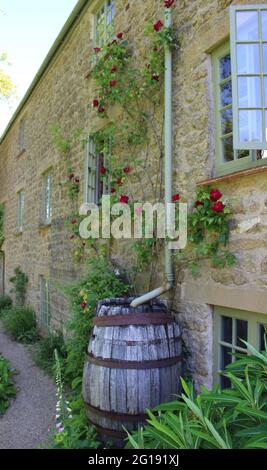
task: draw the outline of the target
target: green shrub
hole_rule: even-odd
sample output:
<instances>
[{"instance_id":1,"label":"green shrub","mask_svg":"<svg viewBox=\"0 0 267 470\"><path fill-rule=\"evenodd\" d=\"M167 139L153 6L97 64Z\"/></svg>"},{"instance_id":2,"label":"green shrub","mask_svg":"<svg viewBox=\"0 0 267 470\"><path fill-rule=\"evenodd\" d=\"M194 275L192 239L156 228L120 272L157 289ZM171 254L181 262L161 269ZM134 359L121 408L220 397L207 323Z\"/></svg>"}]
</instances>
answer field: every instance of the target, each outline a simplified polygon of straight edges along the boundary
<instances>
[{"instance_id":1,"label":"green shrub","mask_svg":"<svg viewBox=\"0 0 267 470\"><path fill-rule=\"evenodd\" d=\"M2 320L7 333L15 339L22 342L29 343L35 342L38 338L37 326L36 319L34 311L28 308L22 307L11 307L13 308L5 309L2 313Z\"/></svg>"},{"instance_id":2,"label":"green shrub","mask_svg":"<svg viewBox=\"0 0 267 470\"><path fill-rule=\"evenodd\" d=\"M47 337L39 339L41 340L37 344L37 350L34 354L34 359L37 365L46 371L50 375L52 375L54 366L54 351L57 350L60 359L66 358L66 348L62 332L59 331L54 334L51 334Z\"/></svg>"},{"instance_id":3,"label":"green shrub","mask_svg":"<svg viewBox=\"0 0 267 470\"><path fill-rule=\"evenodd\" d=\"M2 295L1 297L0 295L0 317L1 315L1 311L12 306L12 300L10 296L6 295Z\"/></svg>"},{"instance_id":4,"label":"green shrub","mask_svg":"<svg viewBox=\"0 0 267 470\"><path fill-rule=\"evenodd\" d=\"M10 282L14 285L14 290L13 288L12 292L15 292L16 300L16 305L21 306L25 304L26 291L28 282L29 280L27 275L22 271L20 267L16 267L14 272L14 276L10 278Z\"/></svg>"},{"instance_id":5,"label":"green shrub","mask_svg":"<svg viewBox=\"0 0 267 470\"><path fill-rule=\"evenodd\" d=\"M16 371L11 369L10 366L9 361L0 354L0 418L2 416L9 406L10 398L16 396L16 390L14 382L12 377Z\"/></svg>"},{"instance_id":6,"label":"green shrub","mask_svg":"<svg viewBox=\"0 0 267 470\"><path fill-rule=\"evenodd\" d=\"M157 407L158 416L149 411L148 425L132 435L128 434L128 446L137 449L196 449L203 448L216 449L246 449L267 448L267 346L262 354L246 342L250 355L238 355L238 360L226 368L225 375L231 380L231 388L222 390L217 386L210 391L202 387L202 393L196 396L192 386L182 380L183 392L178 400Z\"/></svg>"},{"instance_id":7,"label":"green shrub","mask_svg":"<svg viewBox=\"0 0 267 470\"><path fill-rule=\"evenodd\" d=\"M71 303L72 316L67 326L68 330L68 339L66 340L67 356L65 367L64 376L65 380L70 384L75 378L82 377L84 362L84 353L88 344L92 328L92 322L96 309L97 304L100 300L111 297L117 297L126 295L129 289L115 273L113 268L102 256L89 260L89 266L87 274L84 279L75 286L67 290Z\"/></svg>"}]
</instances>

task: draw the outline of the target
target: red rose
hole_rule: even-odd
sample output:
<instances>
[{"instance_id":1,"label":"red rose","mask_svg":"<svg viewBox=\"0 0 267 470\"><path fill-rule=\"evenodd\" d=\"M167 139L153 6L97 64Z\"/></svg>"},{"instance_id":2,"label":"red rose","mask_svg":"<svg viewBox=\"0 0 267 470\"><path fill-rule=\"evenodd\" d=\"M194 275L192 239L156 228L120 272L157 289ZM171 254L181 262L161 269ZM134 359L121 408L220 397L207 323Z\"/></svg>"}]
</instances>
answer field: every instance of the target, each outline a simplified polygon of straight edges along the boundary
<instances>
[{"instance_id":1,"label":"red rose","mask_svg":"<svg viewBox=\"0 0 267 470\"><path fill-rule=\"evenodd\" d=\"M175 1L176 0L165 0L164 4L165 8L170 8L174 5Z\"/></svg>"},{"instance_id":2,"label":"red rose","mask_svg":"<svg viewBox=\"0 0 267 470\"><path fill-rule=\"evenodd\" d=\"M219 202L215 202L212 208L213 211L217 213L222 212L224 210L225 206L221 201L217 201Z\"/></svg>"},{"instance_id":3,"label":"red rose","mask_svg":"<svg viewBox=\"0 0 267 470\"><path fill-rule=\"evenodd\" d=\"M94 99L92 105L93 103L93 107L95 108L98 108L99 106L99 101L96 99Z\"/></svg>"},{"instance_id":4,"label":"red rose","mask_svg":"<svg viewBox=\"0 0 267 470\"><path fill-rule=\"evenodd\" d=\"M117 81L115 80L111 80L110 82L110 86L113 87L117 84Z\"/></svg>"},{"instance_id":5,"label":"red rose","mask_svg":"<svg viewBox=\"0 0 267 470\"><path fill-rule=\"evenodd\" d=\"M100 169L100 173L101 175L105 175L107 171L107 169L106 168L102 166Z\"/></svg>"},{"instance_id":6,"label":"red rose","mask_svg":"<svg viewBox=\"0 0 267 470\"><path fill-rule=\"evenodd\" d=\"M105 112L105 108L101 106L100 107L99 105L98 112L102 114L103 113Z\"/></svg>"},{"instance_id":7,"label":"red rose","mask_svg":"<svg viewBox=\"0 0 267 470\"><path fill-rule=\"evenodd\" d=\"M69 176L69 180L72 180L74 177L75 176L74 173L71 173Z\"/></svg>"},{"instance_id":8,"label":"red rose","mask_svg":"<svg viewBox=\"0 0 267 470\"><path fill-rule=\"evenodd\" d=\"M75 181L76 184L79 184L80 182L80 180L77 176L74 181Z\"/></svg>"},{"instance_id":9,"label":"red rose","mask_svg":"<svg viewBox=\"0 0 267 470\"><path fill-rule=\"evenodd\" d=\"M116 193L116 189L115 188L111 188L111 194L112 194Z\"/></svg>"},{"instance_id":10,"label":"red rose","mask_svg":"<svg viewBox=\"0 0 267 470\"><path fill-rule=\"evenodd\" d=\"M195 207L204 206L204 202L200 201L196 201L195 206Z\"/></svg>"},{"instance_id":11,"label":"red rose","mask_svg":"<svg viewBox=\"0 0 267 470\"><path fill-rule=\"evenodd\" d=\"M128 166L123 169L123 170L125 174L129 174L131 172L131 168Z\"/></svg>"},{"instance_id":12,"label":"red rose","mask_svg":"<svg viewBox=\"0 0 267 470\"><path fill-rule=\"evenodd\" d=\"M217 189L215 189L210 192L210 198L212 202L217 202L222 196L221 192Z\"/></svg>"},{"instance_id":13,"label":"red rose","mask_svg":"<svg viewBox=\"0 0 267 470\"><path fill-rule=\"evenodd\" d=\"M129 198L128 196L124 195L123 194L120 198L119 202L122 204L128 204Z\"/></svg>"},{"instance_id":14,"label":"red rose","mask_svg":"<svg viewBox=\"0 0 267 470\"><path fill-rule=\"evenodd\" d=\"M152 80L159 82L160 78L158 75L154 74L152 76Z\"/></svg>"},{"instance_id":15,"label":"red rose","mask_svg":"<svg viewBox=\"0 0 267 470\"><path fill-rule=\"evenodd\" d=\"M72 219L71 222L72 226L73 225L77 224L77 219Z\"/></svg>"},{"instance_id":16,"label":"red rose","mask_svg":"<svg viewBox=\"0 0 267 470\"><path fill-rule=\"evenodd\" d=\"M95 53L99 53L101 50L99 47L95 47L94 49Z\"/></svg>"},{"instance_id":17,"label":"red rose","mask_svg":"<svg viewBox=\"0 0 267 470\"><path fill-rule=\"evenodd\" d=\"M158 32L159 31L161 30L164 25L162 21L160 20L156 22L153 27L154 31Z\"/></svg>"},{"instance_id":18,"label":"red rose","mask_svg":"<svg viewBox=\"0 0 267 470\"><path fill-rule=\"evenodd\" d=\"M116 182L114 182L118 185L122 185L122 178L117 178Z\"/></svg>"},{"instance_id":19,"label":"red rose","mask_svg":"<svg viewBox=\"0 0 267 470\"><path fill-rule=\"evenodd\" d=\"M70 235L69 238L70 240L74 240L75 239L75 235Z\"/></svg>"},{"instance_id":20,"label":"red rose","mask_svg":"<svg viewBox=\"0 0 267 470\"><path fill-rule=\"evenodd\" d=\"M85 301L80 304L81 306L81 308L85 309L87 306L87 302Z\"/></svg>"},{"instance_id":21,"label":"red rose","mask_svg":"<svg viewBox=\"0 0 267 470\"><path fill-rule=\"evenodd\" d=\"M115 36L119 39L122 39L123 35L124 34L120 32L121 33L119 33Z\"/></svg>"},{"instance_id":22,"label":"red rose","mask_svg":"<svg viewBox=\"0 0 267 470\"><path fill-rule=\"evenodd\" d=\"M116 65L113 65L111 69L111 73L114 73L118 71L116 70L118 70Z\"/></svg>"},{"instance_id":23,"label":"red rose","mask_svg":"<svg viewBox=\"0 0 267 470\"><path fill-rule=\"evenodd\" d=\"M172 201L175 202L179 201L180 199L180 195L178 194L176 194L172 196Z\"/></svg>"}]
</instances>

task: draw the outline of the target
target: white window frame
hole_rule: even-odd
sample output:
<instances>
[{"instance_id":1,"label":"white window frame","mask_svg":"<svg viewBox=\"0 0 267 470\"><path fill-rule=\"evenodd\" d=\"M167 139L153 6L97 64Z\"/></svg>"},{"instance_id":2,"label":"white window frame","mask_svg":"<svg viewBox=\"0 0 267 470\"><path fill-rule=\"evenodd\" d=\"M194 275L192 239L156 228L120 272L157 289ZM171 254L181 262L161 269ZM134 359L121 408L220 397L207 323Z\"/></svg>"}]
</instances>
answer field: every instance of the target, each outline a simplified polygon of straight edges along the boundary
<instances>
[{"instance_id":1,"label":"white window frame","mask_svg":"<svg viewBox=\"0 0 267 470\"><path fill-rule=\"evenodd\" d=\"M94 47L103 47L110 40L114 37L115 31L114 27L115 9L115 0L104 0L99 4L97 9L94 14ZM104 29L102 39L99 38L98 26L99 22L98 18L102 11L103 11L104 17ZM108 20L109 10L113 10L112 20L113 24L113 28L111 24L111 31L108 31ZM109 3L110 1L113 6L110 9Z\"/></svg>"},{"instance_id":2,"label":"white window frame","mask_svg":"<svg viewBox=\"0 0 267 470\"><path fill-rule=\"evenodd\" d=\"M267 77L267 73L264 73L263 64L263 44L267 44L267 39L263 40L262 36L261 21L261 17L260 15L262 11L267 11L267 4L253 4L249 5L235 5L230 6L230 20L231 42L232 75L233 110L233 141L235 150L241 149L256 150L267 150L267 97L265 97L265 104L264 101L264 77ZM261 83L261 91L260 95L261 102L261 106L253 108L251 107L244 108L244 110L257 110L261 112L262 119L261 140L260 142L254 141L241 141L239 137L239 110L243 108L238 106L238 77L244 76L260 77ZM237 46L240 44L259 44L259 53L260 74L238 74L237 61ZM245 11L258 11L258 17L259 39L255 41L242 41L237 39L237 31L236 18L237 12L242 12Z\"/></svg>"},{"instance_id":3,"label":"white window frame","mask_svg":"<svg viewBox=\"0 0 267 470\"><path fill-rule=\"evenodd\" d=\"M50 170L43 175L43 183L42 204L42 223L46 225L50 225L52 220L52 170Z\"/></svg>"},{"instance_id":4,"label":"white window frame","mask_svg":"<svg viewBox=\"0 0 267 470\"><path fill-rule=\"evenodd\" d=\"M221 374L221 355L222 347L230 348L233 352L246 353L246 346L241 347L236 344L236 333L235 320L242 320L247 321L248 331L247 330L248 335L247 342L259 350L260 345L260 325L267 325L267 314L258 314L260 313L246 311L216 306L214 310L214 383L220 383ZM222 317L232 318L233 322L233 335L232 342L230 343L223 341L221 333L222 329L221 327ZM236 359L232 356L232 362Z\"/></svg>"},{"instance_id":5,"label":"white window frame","mask_svg":"<svg viewBox=\"0 0 267 470\"><path fill-rule=\"evenodd\" d=\"M18 233L22 233L23 231L24 221L25 203L25 194L24 190L22 190L18 192L18 203L17 222L17 231Z\"/></svg>"}]
</instances>

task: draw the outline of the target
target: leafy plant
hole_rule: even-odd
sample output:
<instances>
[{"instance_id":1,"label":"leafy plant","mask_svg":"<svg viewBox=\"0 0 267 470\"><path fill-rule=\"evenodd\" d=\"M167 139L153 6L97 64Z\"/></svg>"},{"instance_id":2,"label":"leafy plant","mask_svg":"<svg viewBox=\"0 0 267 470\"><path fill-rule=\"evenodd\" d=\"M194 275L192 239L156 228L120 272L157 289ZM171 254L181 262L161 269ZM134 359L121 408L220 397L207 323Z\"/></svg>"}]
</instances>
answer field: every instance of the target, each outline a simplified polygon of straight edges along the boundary
<instances>
[{"instance_id":1,"label":"leafy plant","mask_svg":"<svg viewBox=\"0 0 267 470\"><path fill-rule=\"evenodd\" d=\"M94 428L88 424L80 392L76 392L75 388L80 385L81 379L75 380L72 391L66 399L65 397L64 384L62 376L61 363L56 349L55 352L55 358L54 371L56 379L57 391L56 420L56 433L51 438L51 442L50 447L56 449L96 449L100 447L96 432Z\"/></svg>"},{"instance_id":2,"label":"leafy plant","mask_svg":"<svg viewBox=\"0 0 267 470\"><path fill-rule=\"evenodd\" d=\"M229 379L231 383L231 388L222 390L216 385L212 390L202 389L202 393L196 396L192 384L188 384L182 379L182 393L176 401L164 404L156 408L158 417L148 409L148 425L132 434L128 434L128 447L136 448L185 449L197 449L201 448L218 449L246 449L267 448L267 347L265 342L265 352L260 352L247 343L246 344L250 355L238 355L238 359L228 367L224 373Z\"/></svg>"},{"instance_id":3,"label":"leafy plant","mask_svg":"<svg viewBox=\"0 0 267 470\"><path fill-rule=\"evenodd\" d=\"M37 324L35 315L34 311L28 308L22 307L10 307L12 308L5 309L2 313L2 320L5 328L8 333L15 339L22 342L27 343L31 343L35 342L38 338Z\"/></svg>"},{"instance_id":4,"label":"leafy plant","mask_svg":"<svg viewBox=\"0 0 267 470\"><path fill-rule=\"evenodd\" d=\"M53 375L54 363L54 351L57 350L58 358L64 362L64 360L67 356L65 343L63 335L61 331L57 331L57 332L46 337L40 339L40 340L37 344L37 349L33 356L35 361L38 366L46 371L49 375Z\"/></svg>"},{"instance_id":5,"label":"leafy plant","mask_svg":"<svg viewBox=\"0 0 267 470\"><path fill-rule=\"evenodd\" d=\"M11 292L15 292L16 300L16 304L20 306L24 305L25 303L26 292L27 286L29 280L27 275L22 271L20 267L16 267L14 272L15 274L14 276L10 278L10 282L14 285L14 290L13 288Z\"/></svg>"},{"instance_id":6,"label":"leafy plant","mask_svg":"<svg viewBox=\"0 0 267 470\"><path fill-rule=\"evenodd\" d=\"M2 295L1 297L0 295L0 317L1 315L1 311L12 306L12 300L10 296L6 295Z\"/></svg>"},{"instance_id":7,"label":"leafy plant","mask_svg":"<svg viewBox=\"0 0 267 470\"><path fill-rule=\"evenodd\" d=\"M68 337L66 341L67 356L65 365L64 376L66 380L70 383L76 378L82 376L84 361L84 352L87 346L92 328L92 321L98 301L110 297L117 297L127 294L129 287L122 282L120 278L116 275L112 266L105 258L100 257L89 259L88 266L87 276L75 286L66 290L71 302L72 317L67 326L68 330Z\"/></svg>"},{"instance_id":8,"label":"leafy plant","mask_svg":"<svg viewBox=\"0 0 267 470\"><path fill-rule=\"evenodd\" d=\"M16 395L16 391L15 384L12 377L17 372L11 369L9 361L0 354L0 417L2 416L9 406L10 399Z\"/></svg>"}]
</instances>

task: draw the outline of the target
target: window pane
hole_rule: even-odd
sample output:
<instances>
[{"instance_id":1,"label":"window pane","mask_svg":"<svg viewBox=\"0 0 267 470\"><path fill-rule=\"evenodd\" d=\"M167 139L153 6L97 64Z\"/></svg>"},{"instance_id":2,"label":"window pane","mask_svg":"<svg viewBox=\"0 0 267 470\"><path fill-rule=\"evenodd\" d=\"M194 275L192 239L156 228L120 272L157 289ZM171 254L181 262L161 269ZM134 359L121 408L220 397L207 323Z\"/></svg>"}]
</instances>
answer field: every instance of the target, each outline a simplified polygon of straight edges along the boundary
<instances>
[{"instance_id":1,"label":"window pane","mask_svg":"<svg viewBox=\"0 0 267 470\"><path fill-rule=\"evenodd\" d=\"M223 158L224 162L228 162L234 160L233 141L233 137L228 137L223 139L222 140L223 154Z\"/></svg>"},{"instance_id":2,"label":"window pane","mask_svg":"<svg viewBox=\"0 0 267 470\"><path fill-rule=\"evenodd\" d=\"M267 11L262 11L261 14L262 31L262 38L263 40L267 40Z\"/></svg>"},{"instance_id":3,"label":"window pane","mask_svg":"<svg viewBox=\"0 0 267 470\"><path fill-rule=\"evenodd\" d=\"M231 76L231 63L230 54L227 55L220 59L220 66L219 64L220 70L220 80L223 80Z\"/></svg>"},{"instance_id":4,"label":"window pane","mask_svg":"<svg viewBox=\"0 0 267 470\"><path fill-rule=\"evenodd\" d=\"M253 41L259 39L258 22L258 15L257 11L240 11L236 13L237 35L237 40L244 41Z\"/></svg>"},{"instance_id":5,"label":"window pane","mask_svg":"<svg viewBox=\"0 0 267 470\"><path fill-rule=\"evenodd\" d=\"M232 363L232 358L231 353L232 355L232 349L224 346L221 346L221 365L220 365L222 372L228 364Z\"/></svg>"},{"instance_id":6,"label":"window pane","mask_svg":"<svg viewBox=\"0 0 267 470\"><path fill-rule=\"evenodd\" d=\"M260 332L260 336L259 340L260 339L259 343L260 351L265 351L265 343L264 338L267 332L267 325L265 325L261 324L260 326L259 324Z\"/></svg>"},{"instance_id":7,"label":"window pane","mask_svg":"<svg viewBox=\"0 0 267 470\"><path fill-rule=\"evenodd\" d=\"M239 107L245 107L243 108L252 107L261 107L261 81L259 77L238 77L238 103Z\"/></svg>"},{"instance_id":8,"label":"window pane","mask_svg":"<svg viewBox=\"0 0 267 470\"><path fill-rule=\"evenodd\" d=\"M266 73L267 75L267 44L263 44L263 69L264 73Z\"/></svg>"},{"instance_id":9,"label":"window pane","mask_svg":"<svg viewBox=\"0 0 267 470\"><path fill-rule=\"evenodd\" d=\"M232 318L230 317L222 316L221 319L221 340L225 342L233 344L232 343Z\"/></svg>"},{"instance_id":10,"label":"window pane","mask_svg":"<svg viewBox=\"0 0 267 470\"><path fill-rule=\"evenodd\" d=\"M248 337L247 338L248 329L248 325L247 321L243 320L236 320L236 345L240 347L245 348L244 342L243 344L240 340L241 339L247 341Z\"/></svg>"},{"instance_id":11,"label":"window pane","mask_svg":"<svg viewBox=\"0 0 267 470\"><path fill-rule=\"evenodd\" d=\"M237 62L238 74L256 74L260 73L259 50L259 44L237 44Z\"/></svg>"},{"instance_id":12,"label":"window pane","mask_svg":"<svg viewBox=\"0 0 267 470\"><path fill-rule=\"evenodd\" d=\"M232 104L232 82L230 81L222 85L221 86L221 105L222 107L227 106Z\"/></svg>"},{"instance_id":13,"label":"window pane","mask_svg":"<svg viewBox=\"0 0 267 470\"><path fill-rule=\"evenodd\" d=\"M237 150L236 153L236 158L239 159L248 157L250 154L249 150Z\"/></svg>"},{"instance_id":14,"label":"window pane","mask_svg":"<svg viewBox=\"0 0 267 470\"><path fill-rule=\"evenodd\" d=\"M260 142L262 139L262 115L261 111L255 110L239 110L239 138L240 142Z\"/></svg>"},{"instance_id":15,"label":"window pane","mask_svg":"<svg viewBox=\"0 0 267 470\"><path fill-rule=\"evenodd\" d=\"M231 108L224 110L221 114L221 120L222 134L228 134L232 132L232 108Z\"/></svg>"},{"instance_id":16,"label":"window pane","mask_svg":"<svg viewBox=\"0 0 267 470\"><path fill-rule=\"evenodd\" d=\"M222 376L221 379L221 388L231 388L231 382L229 378L227 377Z\"/></svg>"}]
</instances>

